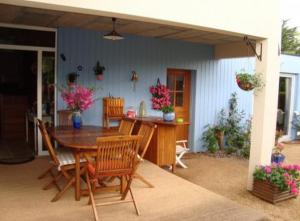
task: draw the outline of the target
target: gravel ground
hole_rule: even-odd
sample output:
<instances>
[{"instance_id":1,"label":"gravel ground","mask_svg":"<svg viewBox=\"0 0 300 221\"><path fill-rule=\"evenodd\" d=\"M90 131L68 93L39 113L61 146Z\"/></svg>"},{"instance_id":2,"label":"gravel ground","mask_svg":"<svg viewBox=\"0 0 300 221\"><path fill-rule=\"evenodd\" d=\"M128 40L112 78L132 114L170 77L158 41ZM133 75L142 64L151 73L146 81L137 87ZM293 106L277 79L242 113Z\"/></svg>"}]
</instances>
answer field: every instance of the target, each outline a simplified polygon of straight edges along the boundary
<instances>
[{"instance_id":1,"label":"gravel ground","mask_svg":"<svg viewBox=\"0 0 300 221\"><path fill-rule=\"evenodd\" d=\"M185 157L184 161L189 168L187 169L177 168L176 173L177 175L190 181L209 190L226 197L241 204L260 210L267 214L275 221L300 221L300 197L286 201L273 205L257 198L250 193L246 189L248 170L248 160L231 157L218 158L210 156L206 154L190 154ZM286 163L300 164L300 144L287 144L283 152L286 156Z\"/></svg>"}]
</instances>

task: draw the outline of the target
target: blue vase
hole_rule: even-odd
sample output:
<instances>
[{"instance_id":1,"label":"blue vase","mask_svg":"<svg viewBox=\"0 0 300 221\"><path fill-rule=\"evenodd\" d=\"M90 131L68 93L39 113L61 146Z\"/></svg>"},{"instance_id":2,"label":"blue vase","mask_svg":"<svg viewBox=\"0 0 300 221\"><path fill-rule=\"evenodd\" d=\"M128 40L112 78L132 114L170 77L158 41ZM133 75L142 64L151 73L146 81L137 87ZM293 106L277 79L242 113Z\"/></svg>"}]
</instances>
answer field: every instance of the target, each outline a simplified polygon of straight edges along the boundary
<instances>
[{"instance_id":1,"label":"blue vase","mask_svg":"<svg viewBox=\"0 0 300 221\"><path fill-rule=\"evenodd\" d=\"M174 120L175 118L175 113L173 112L169 112L171 113L163 113L163 117L164 121L170 122Z\"/></svg>"},{"instance_id":2,"label":"blue vase","mask_svg":"<svg viewBox=\"0 0 300 221\"><path fill-rule=\"evenodd\" d=\"M73 128L78 129L82 128L81 127L82 123L81 113L79 112L73 112L72 119L73 124Z\"/></svg>"},{"instance_id":3,"label":"blue vase","mask_svg":"<svg viewBox=\"0 0 300 221\"><path fill-rule=\"evenodd\" d=\"M271 161L273 163L278 163L276 164L280 163L283 163L285 158L286 157L282 154L272 154Z\"/></svg>"}]
</instances>

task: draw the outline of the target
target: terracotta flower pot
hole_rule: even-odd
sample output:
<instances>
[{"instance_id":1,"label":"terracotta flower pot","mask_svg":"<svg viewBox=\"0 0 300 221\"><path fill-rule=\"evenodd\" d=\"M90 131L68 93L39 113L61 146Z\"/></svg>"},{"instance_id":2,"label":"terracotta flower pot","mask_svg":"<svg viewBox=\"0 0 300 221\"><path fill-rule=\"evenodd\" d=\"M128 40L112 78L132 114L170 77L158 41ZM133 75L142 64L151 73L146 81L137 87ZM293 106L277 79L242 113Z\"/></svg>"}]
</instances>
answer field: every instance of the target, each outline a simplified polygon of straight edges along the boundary
<instances>
[{"instance_id":1,"label":"terracotta flower pot","mask_svg":"<svg viewBox=\"0 0 300 221\"><path fill-rule=\"evenodd\" d=\"M96 75L97 80L103 81L102 80L104 79L104 75L103 74L100 74Z\"/></svg>"}]
</instances>

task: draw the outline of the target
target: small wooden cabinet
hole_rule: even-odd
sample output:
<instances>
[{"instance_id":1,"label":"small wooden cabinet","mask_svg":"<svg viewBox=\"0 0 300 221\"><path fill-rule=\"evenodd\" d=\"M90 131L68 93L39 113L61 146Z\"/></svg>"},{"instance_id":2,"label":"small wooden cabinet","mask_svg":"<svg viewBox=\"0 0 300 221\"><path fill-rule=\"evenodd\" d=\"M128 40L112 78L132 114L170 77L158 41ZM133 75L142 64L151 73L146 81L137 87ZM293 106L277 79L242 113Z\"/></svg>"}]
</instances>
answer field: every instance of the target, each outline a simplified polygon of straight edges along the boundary
<instances>
[{"instance_id":1,"label":"small wooden cabinet","mask_svg":"<svg viewBox=\"0 0 300 221\"><path fill-rule=\"evenodd\" d=\"M124 99L122 98L104 97L103 100L103 127L109 128L110 122L112 120L116 121L120 121L124 116Z\"/></svg>"},{"instance_id":2,"label":"small wooden cabinet","mask_svg":"<svg viewBox=\"0 0 300 221\"><path fill-rule=\"evenodd\" d=\"M156 117L135 117L136 122L132 133L136 135L142 121L149 121L157 125L157 127L150 142L149 146L144 158L154 163L159 166L172 166L173 173L176 165L176 128L183 124L187 125L190 123L184 122L186 123L166 122L160 118Z\"/></svg>"}]
</instances>

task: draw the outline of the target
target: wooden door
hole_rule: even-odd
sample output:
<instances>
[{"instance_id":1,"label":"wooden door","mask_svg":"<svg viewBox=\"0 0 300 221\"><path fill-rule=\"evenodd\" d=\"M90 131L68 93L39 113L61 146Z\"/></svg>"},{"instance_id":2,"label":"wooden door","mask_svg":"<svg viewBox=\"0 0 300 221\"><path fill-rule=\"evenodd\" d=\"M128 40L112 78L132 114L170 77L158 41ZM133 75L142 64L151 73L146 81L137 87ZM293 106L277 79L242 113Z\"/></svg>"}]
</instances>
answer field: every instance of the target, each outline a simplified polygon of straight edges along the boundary
<instances>
[{"instance_id":1,"label":"wooden door","mask_svg":"<svg viewBox=\"0 0 300 221\"><path fill-rule=\"evenodd\" d=\"M190 93L191 85L190 87L191 81L191 72L187 70L173 69L168 69L167 72L167 86L170 90L170 92L171 102L174 107L176 116L176 118L183 118L184 122L189 122L190 118L189 116L190 110ZM176 134L176 138L177 140L188 139L189 128L189 125L182 125L177 127Z\"/></svg>"}]
</instances>

